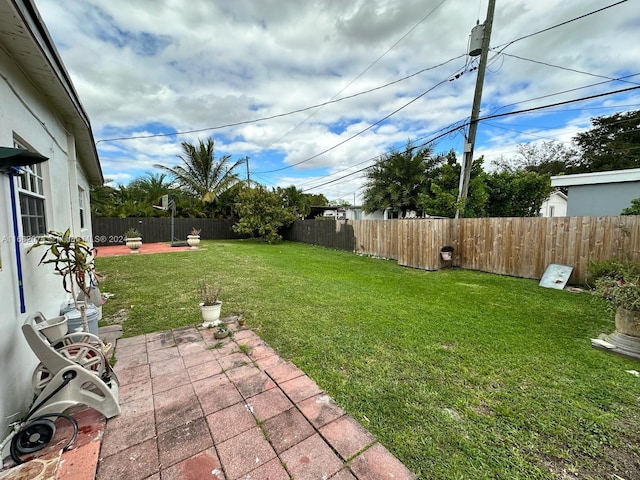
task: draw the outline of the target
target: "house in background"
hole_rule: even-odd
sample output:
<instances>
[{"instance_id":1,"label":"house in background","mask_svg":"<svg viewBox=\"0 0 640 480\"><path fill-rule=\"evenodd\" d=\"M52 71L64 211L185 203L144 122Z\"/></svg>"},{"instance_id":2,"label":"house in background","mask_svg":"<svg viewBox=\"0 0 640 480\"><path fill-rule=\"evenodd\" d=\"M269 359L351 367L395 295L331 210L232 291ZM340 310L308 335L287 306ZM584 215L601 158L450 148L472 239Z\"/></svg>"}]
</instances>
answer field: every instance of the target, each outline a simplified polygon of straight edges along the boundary
<instances>
[{"instance_id":1,"label":"house in background","mask_svg":"<svg viewBox=\"0 0 640 480\"><path fill-rule=\"evenodd\" d=\"M541 206L540 213L540 217L563 217L567 216L567 196L563 193L558 190L551 193L548 199L543 202Z\"/></svg>"},{"instance_id":2,"label":"house in background","mask_svg":"<svg viewBox=\"0 0 640 480\"><path fill-rule=\"evenodd\" d=\"M59 276L54 275L50 266L38 266L42 253L25 254L34 238L51 230L63 231L70 227L73 235L92 240L89 202L89 186L102 184L103 179L89 120L50 36L32 0L0 0L0 145L3 155L0 172L0 290L3 299L0 315L0 441L8 435L10 424L22 418L33 398L31 375L38 361L22 335L21 326L28 315L40 311L47 317L57 316L66 296ZM10 151L18 147L24 155L32 155L46 161L16 170L10 166L18 158Z\"/></svg>"},{"instance_id":3,"label":"house in background","mask_svg":"<svg viewBox=\"0 0 640 480\"><path fill-rule=\"evenodd\" d=\"M640 168L589 173L553 176L551 178L551 186L555 188L563 187L567 189L567 216L618 216L623 209L629 207L633 199L640 198Z\"/></svg>"}]
</instances>

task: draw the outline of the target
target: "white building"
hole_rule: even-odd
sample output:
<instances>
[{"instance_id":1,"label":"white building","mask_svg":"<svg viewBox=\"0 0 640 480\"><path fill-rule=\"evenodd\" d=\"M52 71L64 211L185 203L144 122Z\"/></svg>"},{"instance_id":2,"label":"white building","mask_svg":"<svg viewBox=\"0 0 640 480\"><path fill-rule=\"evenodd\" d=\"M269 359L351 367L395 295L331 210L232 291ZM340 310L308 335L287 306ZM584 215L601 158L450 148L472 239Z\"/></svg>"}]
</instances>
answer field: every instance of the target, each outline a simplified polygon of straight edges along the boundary
<instances>
[{"instance_id":1,"label":"white building","mask_svg":"<svg viewBox=\"0 0 640 480\"><path fill-rule=\"evenodd\" d=\"M567 196L560 191L555 191L542 203L540 211L540 217L563 217L567 216Z\"/></svg>"},{"instance_id":2,"label":"white building","mask_svg":"<svg viewBox=\"0 0 640 480\"><path fill-rule=\"evenodd\" d=\"M626 208L630 206L633 199L640 198L640 168L579 174L551 176L551 187L567 187L567 216L617 216Z\"/></svg>"},{"instance_id":3,"label":"white building","mask_svg":"<svg viewBox=\"0 0 640 480\"><path fill-rule=\"evenodd\" d=\"M46 317L56 316L66 296L59 276L54 275L49 267L37 265L43 252L26 255L30 238L54 230L63 231L70 227L73 234L91 240L89 185L102 183L103 179L89 120L50 36L32 0L0 0L0 144L5 158L0 160L0 247L0 290L2 299L0 313L0 439L7 437L9 424L22 418L32 400L31 375L37 361L22 335L21 326L28 315L40 310ZM46 157L48 161L17 171L9 166L16 157L10 157L10 148L22 148Z\"/></svg>"}]
</instances>

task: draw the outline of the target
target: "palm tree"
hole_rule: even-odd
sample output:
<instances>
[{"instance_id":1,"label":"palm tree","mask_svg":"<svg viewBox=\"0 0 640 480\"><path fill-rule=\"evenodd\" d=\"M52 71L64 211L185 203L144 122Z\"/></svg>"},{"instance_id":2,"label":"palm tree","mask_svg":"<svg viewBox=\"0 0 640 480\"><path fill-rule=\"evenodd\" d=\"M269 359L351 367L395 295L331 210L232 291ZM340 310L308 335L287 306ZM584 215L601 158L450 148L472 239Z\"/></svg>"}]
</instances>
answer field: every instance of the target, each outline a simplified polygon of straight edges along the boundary
<instances>
[{"instance_id":1,"label":"palm tree","mask_svg":"<svg viewBox=\"0 0 640 480\"><path fill-rule=\"evenodd\" d=\"M365 211L370 212L377 210L384 210L389 207L396 212L400 212L404 218L409 210L418 210L419 194L427 191L429 184L428 172L433 167L432 148L428 146L415 152L409 142L403 152L393 151L385 155L365 173L366 181L363 196L363 206Z\"/></svg>"},{"instance_id":2,"label":"palm tree","mask_svg":"<svg viewBox=\"0 0 640 480\"><path fill-rule=\"evenodd\" d=\"M163 195L171 193L171 184L166 179L168 175L164 173L156 174L150 172L146 172L145 176L136 179L129 183L129 188L135 189L138 193L143 201L150 206L159 204L163 196Z\"/></svg>"},{"instance_id":3,"label":"palm tree","mask_svg":"<svg viewBox=\"0 0 640 480\"><path fill-rule=\"evenodd\" d=\"M181 188L206 203L216 202L220 195L236 184L240 182L239 175L233 171L245 163L247 159L241 158L231 165L231 158L228 154L216 160L214 152L214 140L209 138L205 144L201 139L196 146L188 142L182 142L183 154L178 156L184 164L172 168L162 165L155 165L155 167L167 172Z\"/></svg>"}]
</instances>

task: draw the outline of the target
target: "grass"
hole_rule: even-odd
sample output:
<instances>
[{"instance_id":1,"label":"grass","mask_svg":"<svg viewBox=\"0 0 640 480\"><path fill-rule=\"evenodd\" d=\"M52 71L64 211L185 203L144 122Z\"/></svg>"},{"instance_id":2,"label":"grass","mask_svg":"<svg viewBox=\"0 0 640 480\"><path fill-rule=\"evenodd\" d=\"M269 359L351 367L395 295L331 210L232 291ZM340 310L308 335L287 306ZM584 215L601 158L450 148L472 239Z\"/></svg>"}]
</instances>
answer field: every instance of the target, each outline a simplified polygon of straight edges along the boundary
<instances>
[{"instance_id":1,"label":"grass","mask_svg":"<svg viewBox=\"0 0 640 480\"><path fill-rule=\"evenodd\" d=\"M624 370L639 369L637 362L592 349L589 339L615 327L601 300L589 296L542 288L534 281L455 269L430 272L404 268L393 262L300 244L286 243L271 245L247 241L202 242L203 250L163 254L97 258L97 270L108 275L101 289L115 295L104 307L106 319L122 323L126 337L200 322L197 292L200 277L215 278L222 286L223 316L242 311L252 329L288 360L292 360L421 478L456 479L486 479L615 478L632 478L640 469L639 379Z\"/></svg>"}]
</instances>

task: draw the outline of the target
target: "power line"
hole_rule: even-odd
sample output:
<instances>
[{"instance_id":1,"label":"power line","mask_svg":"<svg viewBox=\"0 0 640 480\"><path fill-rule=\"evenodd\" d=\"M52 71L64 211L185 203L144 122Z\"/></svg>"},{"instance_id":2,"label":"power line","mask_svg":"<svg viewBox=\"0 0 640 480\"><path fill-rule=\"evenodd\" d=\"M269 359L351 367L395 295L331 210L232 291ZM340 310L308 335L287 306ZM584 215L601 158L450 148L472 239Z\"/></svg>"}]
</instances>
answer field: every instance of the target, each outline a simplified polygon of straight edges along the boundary
<instances>
[{"instance_id":1,"label":"power line","mask_svg":"<svg viewBox=\"0 0 640 480\"><path fill-rule=\"evenodd\" d=\"M265 171L261 171L258 173L272 173L288 169L312 160L348 142L373 128L397 113L415 102L439 86L449 81L452 77L450 76L425 91L407 103L393 111L386 116L344 140L312 156L298 162L277 169Z\"/></svg>"},{"instance_id":2,"label":"power line","mask_svg":"<svg viewBox=\"0 0 640 480\"><path fill-rule=\"evenodd\" d=\"M459 120L439 129L432 133L428 135L424 135L413 140L412 139L412 143L417 142L429 137L434 133L439 132L446 130L444 136L450 133L457 131L464 126L469 117L464 118L466 119ZM324 177L329 177L351 170L352 168L367 162L376 161L383 157L386 154L379 154L362 161L352 165L344 169L336 171ZM318 180L316 178L311 180L297 185L300 186L304 186L312 183ZM433 143L433 141L431 140L426 143ZM455 128L451 128L455 126L453 125L457 125ZM440 136L436 138L442 138ZM422 144L423 147L426 144Z\"/></svg>"},{"instance_id":3,"label":"power line","mask_svg":"<svg viewBox=\"0 0 640 480\"><path fill-rule=\"evenodd\" d=\"M636 86L609 92L601 93L579 98L536 107L498 114L494 114L478 118L479 121L523 113L528 113L539 110L572 103L603 97L620 93L624 93L635 90L640 89L640 85Z\"/></svg>"},{"instance_id":4,"label":"power line","mask_svg":"<svg viewBox=\"0 0 640 480\"><path fill-rule=\"evenodd\" d=\"M469 116L464 119L459 120L437 130L438 132L446 130L443 134L433 138L424 143L418 145L413 148L419 148L434 142L442 137L455 132L468 125ZM369 162L378 160L385 155L383 154L379 154L340 170L334 172L329 175L325 176L325 178L331 177L350 170L354 167ZM558 141L558 140L552 137L536 135L532 133L505 127L492 123L485 122L487 125L504 130L519 133L525 133L530 136L543 139ZM621 105L602 107L585 107L576 110L582 111L590 109L608 109L624 107L635 107L639 104L627 104L625 105ZM318 181L318 179L314 179L300 183L296 186L304 187ZM428 134L413 140L412 142L418 142L430 136ZM569 111L573 111L576 109L566 109L562 112ZM310 186L309 189L317 188L319 186ZM526 100L520 103L529 102L531 100ZM336 180L338 181L344 177L340 177ZM367 168L371 167L373 165L369 165ZM602 83L609 83L607 82L599 82ZM537 128L541 127L533 127ZM569 142L561 142L565 143Z\"/></svg>"},{"instance_id":5,"label":"power line","mask_svg":"<svg viewBox=\"0 0 640 480\"><path fill-rule=\"evenodd\" d=\"M551 30L568 24L573 22L601 12L613 7L627 2L629 0L622 0L617 2L590 12L560 23L554 25L532 33L517 38L505 44L502 44L492 48L492 50L498 49L502 47L499 53L503 51L511 45L517 42L531 37Z\"/></svg>"},{"instance_id":6,"label":"power line","mask_svg":"<svg viewBox=\"0 0 640 480\"><path fill-rule=\"evenodd\" d=\"M611 80L600 82L595 83L583 86L565 90L558 92L550 94L540 96L529 99L516 102L510 104L504 105L494 110L494 113L505 108L512 106L550 97L572 92L588 88L605 84L614 81L618 81L635 76L640 75L640 72L628 75Z\"/></svg>"},{"instance_id":7,"label":"power line","mask_svg":"<svg viewBox=\"0 0 640 480\"><path fill-rule=\"evenodd\" d=\"M614 79L614 78L603 75L595 74L588 72L567 67L557 65L541 61L530 59L516 55L504 53L500 54L506 56L521 60L546 66L559 69L566 71L588 75L593 77L602 78L611 81L618 81L635 85L640 85L640 83L628 81L621 78Z\"/></svg>"},{"instance_id":8,"label":"power line","mask_svg":"<svg viewBox=\"0 0 640 480\"><path fill-rule=\"evenodd\" d=\"M443 0L421 19L408 31L390 47L372 63L368 66L344 87L333 96L329 101L333 100L358 80L392 50L440 7L440 6L448 0ZM304 119L283 135L262 148L267 149L284 138L297 129L320 111L326 105L322 105Z\"/></svg>"},{"instance_id":9,"label":"power line","mask_svg":"<svg viewBox=\"0 0 640 480\"><path fill-rule=\"evenodd\" d=\"M628 88L579 98L536 107L498 114L489 115L478 118L478 122L488 120L493 118L497 118L537 111L544 109L592 99L640 89L640 85ZM409 150L414 150L427 145L455 131L468 125L471 121L466 121L461 125L446 131L421 144L411 146ZM337 179L331 180L319 185L303 190L303 192L315 189L325 185L337 182L344 178L354 175L372 167L372 165L370 165Z\"/></svg>"},{"instance_id":10,"label":"power line","mask_svg":"<svg viewBox=\"0 0 640 480\"><path fill-rule=\"evenodd\" d=\"M222 129L276 119L314 109L321 108L327 105L352 98L384 88L412 77L431 69L437 68L466 55L466 53L433 67L428 68L384 85L351 95L331 100L310 106L294 110L287 112L259 118L215 126L176 132L129 136L100 139L96 141L96 145L103 142L108 142L152 138L176 136ZM570 23L627 2L629 0L622 0L615 3L563 22L515 39L507 43L491 48L494 50L502 48L496 55L500 54L511 45L519 41L548 31ZM362 73L364 73L389 51L393 48L425 19L444 3L444 0L428 14L384 54ZM362 75L361 73L354 81Z\"/></svg>"},{"instance_id":11,"label":"power line","mask_svg":"<svg viewBox=\"0 0 640 480\"><path fill-rule=\"evenodd\" d=\"M264 117L232 123L198 129L176 132L132 136L102 139L96 141L96 143L149 138L175 136L214 130L262 122L292 115L346 100L377 91L404 81L424 73L444 66L467 55L468 54L464 53L438 64L425 68L406 76L376 87L353 94L291 111Z\"/></svg>"},{"instance_id":12,"label":"power line","mask_svg":"<svg viewBox=\"0 0 640 480\"><path fill-rule=\"evenodd\" d=\"M439 129L437 132L445 132L411 148L419 148L434 142L445 136L464 128L469 124L469 117L467 117ZM567 90L518 102L500 107L493 112L498 111L509 106L511 106L565 93L606 83L611 83L607 81ZM328 176L333 176L346 171L350 170L355 166L381 158L385 154L380 154L357 163L347 168L334 172ZM588 109L618 108L626 106L630 107L637 106L636 104L631 104L627 105L620 105L608 107L585 107L578 110L582 111ZM527 113L533 109L526 109L512 112L503 115L508 115L522 113ZM566 102L561 102L537 108L535 109L553 107ZM568 101L569 102L576 102L593 97L583 97L581 98ZM494 114L484 117L482 117L478 120L485 120L494 118ZM415 143L430 136L425 135L414 140ZM315 182L317 178L308 182L302 182L301 186ZM517 131L516 130L500 127L494 124L489 125L507 130ZM640 73L636 73L620 78L627 78L633 76L639 75ZM604 94L605 95L618 93L621 91L616 91ZM309 187L309 189L314 189L321 185ZM574 111L572 110L561 110L564 111ZM549 137L539 137L542 138L551 138Z\"/></svg>"}]
</instances>

